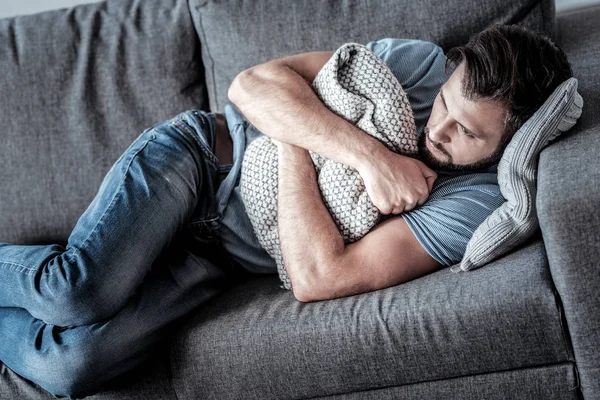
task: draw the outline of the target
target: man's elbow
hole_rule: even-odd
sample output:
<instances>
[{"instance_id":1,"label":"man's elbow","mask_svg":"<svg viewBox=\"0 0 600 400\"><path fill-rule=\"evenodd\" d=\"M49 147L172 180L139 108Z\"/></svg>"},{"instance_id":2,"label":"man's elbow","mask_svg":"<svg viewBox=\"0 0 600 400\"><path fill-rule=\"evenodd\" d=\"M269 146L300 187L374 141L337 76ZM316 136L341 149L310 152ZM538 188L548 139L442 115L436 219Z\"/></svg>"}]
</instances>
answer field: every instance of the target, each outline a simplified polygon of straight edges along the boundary
<instances>
[{"instance_id":1,"label":"man's elbow","mask_svg":"<svg viewBox=\"0 0 600 400\"><path fill-rule=\"evenodd\" d=\"M314 301L309 295L308 293L303 290L300 290L294 287L292 287L292 289L294 296L299 302L306 303Z\"/></svg>"},{"instance_id":2,"label":"man's elbow","mask_svg":"<svg viewBox=\"0 0 600 400\"><path fill-rule=\"evenodd\" d=\"M352 273L352 269L350 265L345 265L343 269L340 264L330 263L326 264L327 268L318 272L312 270L309 276L304 276L302 280L298 279L299 283L292 280L292 289L297 300L303 303L330 300L355 295L372 291L377 289L368 283L356 278ZM393 286L391 284L384 287Z\"/></svg>"},{"instance_id":3,"label":"man's elbow","mask_svg":"<svg viewBox=\"0 0 600 400\"><path fill-rule=\"evenodd\" d=\"M294 297L299 301L305 303L319 300L318 297L318 293L322 279L317 278L315 270L310 268L308 265L304 264L300 265L300 268L295 268L292 264L291 269L286 261L286 268L291 284Z\"/></svg>"},{"instance_id":4,"label":"man's elbow","mask_svg":"<svg viewBox=\"0 0 600 400\"><path fill-rule=\"evenodd\" d=\"M251 103L264 96L272 96L278 99L296 90L297 81L289 78L295 73L285 65L276 60L260 64L240 72L234 79L228 90L228 99L240 109L247 103Z\"/></svg>"},{"instance_id":5,"label":"man's elbow","mask_svg":"<svg viewBox=\"0 0 600 400\"><path fill-rule=\"evenodd\" d=\"M254 74L253 68L245 70L241 72L235 77L230 86L228 90L228 99L240 109L240 106L248 95L249 90L252 86L252 81L254 78Z\"/></svg>"},{"instance_id":6,"label":"man's elbow","mask_svg":"<svg viewBox=\"0 0 600 400\"><path fill-rule=\"evenodd\" d=\"M330 268L323 270L319 270L315 268L310 268L303 263L300 270L294 269L295 275L290 275L288 270L288 275L291 281L293 294L298 301L305 303L333 299L339 297L343 297L344 293L338 293L340 288L332 283L336 281L330 264L325 264Z\"/></svg>"},{"instance_id":7,"label":"man's elbow","mask_svg":"<svg viewBox=\"0 0 600 400\"><path fill-rule=\"evenodd\" d=\"M290 278L292 289L293 294L296 299L300 302L305 303L309 302L314 301L309 284L306 283L304 279L300 279L299 277L295 276Z\"/></svg>"}]
</instances>

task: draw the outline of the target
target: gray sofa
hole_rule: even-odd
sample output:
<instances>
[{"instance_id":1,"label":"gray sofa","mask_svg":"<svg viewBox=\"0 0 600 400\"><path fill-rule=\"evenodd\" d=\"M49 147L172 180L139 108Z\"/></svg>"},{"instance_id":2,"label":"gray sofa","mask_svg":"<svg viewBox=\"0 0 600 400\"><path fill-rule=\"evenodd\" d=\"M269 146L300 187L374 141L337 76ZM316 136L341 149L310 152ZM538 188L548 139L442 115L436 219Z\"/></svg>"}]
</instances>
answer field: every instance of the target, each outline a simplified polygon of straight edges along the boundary
<instances>
[{"instance_id":1,"label":"gray sofa","mask_svg":"<svg viewBox=\"0 0 600 400\"><path fill-rule=\"evenodd\" d=\"M536 205L541 231L520 248L480 269L455 275L446 268L396 287L331 301L300 304L290 292L280 289L277 276L252 276L234 285L181 322L174 336L156 351L153 361L130 372L90 399L395 399L399 398L446 399L600 399L600 157L600 6L556 16L551 0L427 1L397 0L253 1L231 0L110 0L100 3L0 21L0 241L24 244L65 243L71 230L95 194L109 167L143 129L192 107L222 112L229 84L239 71L272 58L312 50L332 50L347 41L365 43L381 37L409 37L435 41L446 50L493 23L519 23L553 36L568 55L586 105L578 125L542 152L539 163ZM50 399L50 395L0 364L0 399Z\"/></svg>"}]
</instances>

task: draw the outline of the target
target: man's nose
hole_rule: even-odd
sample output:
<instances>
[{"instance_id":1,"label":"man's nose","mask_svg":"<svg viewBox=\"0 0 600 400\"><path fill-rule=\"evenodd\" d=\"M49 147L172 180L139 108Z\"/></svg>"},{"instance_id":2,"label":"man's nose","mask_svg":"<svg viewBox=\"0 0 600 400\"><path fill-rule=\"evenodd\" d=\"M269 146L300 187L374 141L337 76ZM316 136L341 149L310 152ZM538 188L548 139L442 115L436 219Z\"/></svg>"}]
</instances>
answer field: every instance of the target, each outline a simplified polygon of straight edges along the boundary
<instances>
[{"instance_id":1,"label":"man's nose","mask_svg":"<svg viewBox=\"0 0 600 400\"><path fill-rule=\"evenodd\" d=\"M438 143L446 143L450 141L450 133L452 128L453 122L449 118L445 118L436 124L430 127L429 132L429 137L431 141Z\"/></svg>"}]
</instances>

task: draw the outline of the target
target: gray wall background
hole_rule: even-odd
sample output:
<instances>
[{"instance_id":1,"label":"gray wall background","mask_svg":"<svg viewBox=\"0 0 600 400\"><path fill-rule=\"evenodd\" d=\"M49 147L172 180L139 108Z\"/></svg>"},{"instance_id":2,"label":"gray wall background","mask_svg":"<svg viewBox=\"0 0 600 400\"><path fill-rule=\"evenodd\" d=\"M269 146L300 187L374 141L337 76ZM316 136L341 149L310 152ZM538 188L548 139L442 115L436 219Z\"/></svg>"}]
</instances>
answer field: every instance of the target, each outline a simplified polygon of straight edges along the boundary
<instances>
[{"instance_id":1,"label":"gray wall background","mask_svg":"<svg viewBox=\"0 0 600 400\"><path fill-rule=\"evenodd\" d=\"M18 15L29 14L53 9L69 7L80 4L95 2L100 0L0 0L0 18L8 17ZM557 12L562 12L591 5L600 4L600 0L556 0L556 6Z\"/></svg>"}]
</instances>

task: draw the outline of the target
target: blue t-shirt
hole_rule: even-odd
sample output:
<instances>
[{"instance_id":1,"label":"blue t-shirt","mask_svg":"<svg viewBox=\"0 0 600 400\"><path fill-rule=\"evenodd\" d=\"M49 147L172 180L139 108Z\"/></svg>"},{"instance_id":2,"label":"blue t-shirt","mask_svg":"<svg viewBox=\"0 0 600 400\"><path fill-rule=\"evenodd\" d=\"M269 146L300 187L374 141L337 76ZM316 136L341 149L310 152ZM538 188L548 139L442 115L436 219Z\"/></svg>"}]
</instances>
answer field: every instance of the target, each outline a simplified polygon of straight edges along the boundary
<instances>
[{"instance_id":1,"label":"blue t-shirt","mask_svg":"<svg viewBox=\"0 0 600 400\"><path fill-rule=\"evenodd\" d=\"M472 173L445 173L437 170L438 177L427 201L424 205L402 214L384 216L382 220L397 217L404 218L412 232L428 254L443 265L450 266L462 260L468 242L476 228L497 208L504 202L497 181L497 163L484 172ZM366 47L386 62L406 92L413 111L418 135L422 134L430 114L433 102L441 87L446 82L445 63L446 59L441 48L432 43L416 40L387 38L368 43ZM221 237L224 247L239 264L254 273L273 273L277 271L275 263L258 242L244 208L239 186L239 174L242 158L234 156L235 185L222 216ZM225 106L225 114L234 144L234 155L237 149L244 149L253 140L262 135L232 105Z\"/></svg>"}]
</instances>

